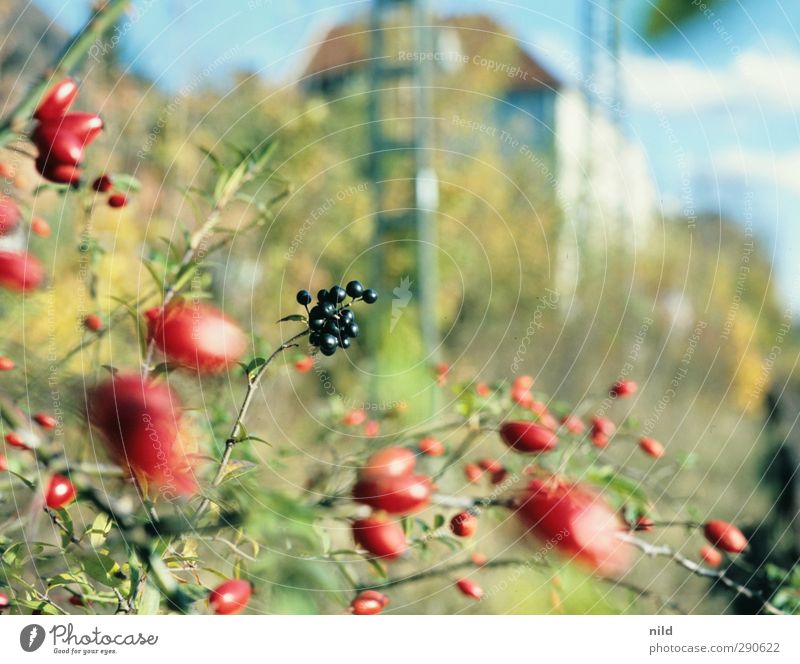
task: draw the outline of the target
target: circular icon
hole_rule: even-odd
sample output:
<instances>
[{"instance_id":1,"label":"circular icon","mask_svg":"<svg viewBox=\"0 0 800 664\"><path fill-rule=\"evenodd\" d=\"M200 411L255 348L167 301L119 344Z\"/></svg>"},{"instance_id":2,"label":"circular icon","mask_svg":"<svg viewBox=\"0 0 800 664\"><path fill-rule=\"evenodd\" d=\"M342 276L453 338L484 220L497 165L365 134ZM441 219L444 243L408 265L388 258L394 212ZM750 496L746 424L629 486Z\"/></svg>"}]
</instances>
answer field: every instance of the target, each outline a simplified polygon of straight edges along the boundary
<instances>
[{"instance_id":1,"label":"circular icon","mask_svg":"<svg viewBox=\"0 0 800 664\"><path fill-rule=\"evenodd\" d=\"M44 641L45 637L45 630L39 625L32 624L23 628L20 634L20 644L23 650L27 652L33 652L40 648Z\"/></svg>"}]
</instances>

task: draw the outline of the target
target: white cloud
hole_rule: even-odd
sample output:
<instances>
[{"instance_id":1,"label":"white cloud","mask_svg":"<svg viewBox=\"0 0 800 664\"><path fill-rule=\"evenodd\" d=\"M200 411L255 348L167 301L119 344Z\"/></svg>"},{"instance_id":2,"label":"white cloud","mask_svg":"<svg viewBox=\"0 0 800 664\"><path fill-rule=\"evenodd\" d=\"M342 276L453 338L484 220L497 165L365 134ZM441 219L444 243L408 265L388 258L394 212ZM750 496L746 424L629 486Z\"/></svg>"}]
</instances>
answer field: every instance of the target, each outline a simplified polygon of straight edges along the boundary
<instances>
[{"instance_id":1,"label":"white cloud","mask_svg":"<svg viewBox=\"0 0 800 664\"><path fill-rule=\"evenodd\" d=\"M713 168L721 174L741 176L742 178L774 181L783 187L796 193L800 193L800 151L795 151L779 154L741 150L733 148L720 151L713 156Z\"/></svg>"},{"instance_id":2,"label":"white cloud","mask_svg":"<svg viewBox=\"0 0 800 664\"><path fill-rule=\"evenodd\" d=\"M727 67L714 69L689 60L666 60L629 54L624 57L622 65L626 88L627 100L631 103L647 107L657 105L670 110L686 109L687 110L729 105L744 102L775 105L800 109L800 56L788 54L772 55L754 50L748 50L740 53Z\"/></svg>"}]
</instances>

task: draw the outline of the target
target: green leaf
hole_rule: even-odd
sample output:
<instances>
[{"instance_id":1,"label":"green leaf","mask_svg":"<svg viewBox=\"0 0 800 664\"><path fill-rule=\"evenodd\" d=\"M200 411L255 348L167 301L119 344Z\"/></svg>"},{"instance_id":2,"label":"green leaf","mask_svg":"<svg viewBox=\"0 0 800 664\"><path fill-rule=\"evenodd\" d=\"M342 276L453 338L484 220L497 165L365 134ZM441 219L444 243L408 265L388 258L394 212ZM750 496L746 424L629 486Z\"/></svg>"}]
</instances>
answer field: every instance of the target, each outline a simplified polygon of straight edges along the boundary
<instances>
[{"instance_id":1,"label":"green leaf","mask_svg":"<svg viewBox=\"0 0 800 664\"><path fill-rule=\"evenodd\" d=\"M239 460L229 462L228 466L222 480L224 482L239 478L253 471L257 467L256 464L248 461Z\"/></svg>"},{"instance_id":2,"label":"green leaf","mask_svg":"<svg viewBox=\"0 0 800 664\"><path fill-rule=\"evenodd\" d=\"M373 557L368 557L364 560L374 569L378 576L382 579L387 579L388 577L386 568L376 559Z\"/></svg>"},{"instance_id":3,"label":"green leaf","mask_svg":"<svg viewBox=\"0 0 800 664\"><path fill-rule=\"evenodd\" d=\"M139 606L139 614L146 615L154 615L158 614L162 597L161 593L155 585L149 579L146 581Z\"/></svg>"},{"instance_id":4,"label":"green leaf","mask_svg":"<svg viewBox=\"0 0 800 664\"><path fill-rule=\"evenodd\" d=\"M8 470L7 472L22 481L29 489L33 490L36 486L36 482L28 479L22 475L12 470Z\"/></svg>"},{"instance_id":5,"label":"green leaf","mask_svg":"<svg viewBox=\"0 0 800 664\"><path fill-rule=\"evenodd\" d=\"M141 183L134 175L123 173L113 173L112 178L116 190L124 190L128 192L137 192L141 190Z\"/></svg>"},{"instance_id":6,"label":"green leaf","mask_svg":"<svg viewBox=\"0 0 800 664\"><path fill-rule=\"evenodd\" d=\"M90 535L90 543L93 548L98 548L105 542L106 538L112 527L112 522L108 515L100 512L94 520L92 525L88 532Z\"/></svg>"},{"instance_id":7,"label":"green leaf","mask_svg":"<svg viewBox=\"0 0 800 664\"><path fill-rule=\"evenodd\" d=\"M291 314L280 319L275 323L290 322L307 322L307 317L303 315L299 314Z\"/></svg>"},{"instance_id":8,"label":"green leaf","mask_svg":"<svg viewBox=\"0 0 800 664\"><path fill-rule=\"evenodd\" d=\"M111 557L104 553L97 552L93 555L85 557L82 562L84 570L89 577L111 588L118 588L125 580L120 566Z\"/></svg>"},{"instance_id":9,"label":"green leaf","mask_svg":"<svg viewBox=\"0 0 800 664\"><path fill-rule=\"evenodd\" d=\"M434 518L433 525L433 530L438 530L444 526L446 520L444 516L438 513Z\"/></svg>"}]
</instances>

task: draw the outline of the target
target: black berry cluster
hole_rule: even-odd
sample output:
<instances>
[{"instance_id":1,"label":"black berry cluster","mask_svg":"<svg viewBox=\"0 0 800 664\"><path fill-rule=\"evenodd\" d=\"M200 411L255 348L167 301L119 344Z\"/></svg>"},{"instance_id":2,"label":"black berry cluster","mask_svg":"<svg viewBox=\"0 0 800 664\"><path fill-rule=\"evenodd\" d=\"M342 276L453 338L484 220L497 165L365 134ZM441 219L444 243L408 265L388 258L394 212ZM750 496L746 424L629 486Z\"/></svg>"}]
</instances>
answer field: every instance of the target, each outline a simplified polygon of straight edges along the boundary
<instances>
[{"instance_id":1,"label":"black berry cluster","mask_svg":"<svg viewBox=\"0 0 800 664\"><path fill-rule=\"evenodd\" d=\"M361 300L368 304L376 302L379 294L373 289L365 289L359 281L351 281L343 288L337 284L328 289L323 289L318 292L316 305L308 309L314 298L308 290L300 290L296 295L297 302L305 307L308 313L309 339L311 345L319 348L323 355L332 356L339 347L346 349L350 347L352 339L358 336L359 328L353 311L350 307L354 301ZM349 302L344 302L349 297Z\"/></svg>"}]
</instances>

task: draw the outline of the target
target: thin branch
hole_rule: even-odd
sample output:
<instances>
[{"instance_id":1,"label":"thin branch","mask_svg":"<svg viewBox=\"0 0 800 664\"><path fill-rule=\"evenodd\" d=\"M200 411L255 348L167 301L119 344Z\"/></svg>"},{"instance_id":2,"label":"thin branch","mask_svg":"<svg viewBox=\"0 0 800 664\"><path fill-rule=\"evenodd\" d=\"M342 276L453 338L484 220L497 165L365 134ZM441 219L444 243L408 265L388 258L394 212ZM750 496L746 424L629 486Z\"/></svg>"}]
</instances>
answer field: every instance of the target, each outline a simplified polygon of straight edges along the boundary
<instances>
[{"instance_id":1,"label":"thin branch","mask_svg":"<svg viewBox=\"0 0 800 664\"><path fill-rule=\"evenodd\" d=\"M218 487L224 479L234 447L240 440L244 427L244 422L261 381L272 361L280 354L290 348L298 346L294 342L308 334L308 330L304 330L280 345L265 361L257 370L253 376L248 378L248 387L243 401L228 437L225 442L225 448L219 463L217 472L212 482L212 488ZM196 510L193 519L196 521L206 513L212 501L209 497L205 497Z\"/></svg>"},{"instance_id":2,"label":"thin branch","mask_svg":"<svg viewBox=\"0 0 800 664\"><path fill-rule=\"evenodd\" d=\"M768 613L776 615L785 615L785 613L769 602L760 591L753 590L729 578L724 571L708 568L688 558L668 545L655 545L622 532L619 536L622 540L635 546L647 555L652 557L661 556L668 557L692 573L702 577L717 580L731 590L749 599L760 602L762 610Z\"/></svg>"},{"instance_id":3,"label":"thin branch","mask_svg":"<svg viewBox=\"0 0 800 664\"><path fill-rule=\"evenodd\" d=\"M637 585L628 581L609 577L602 577L603 580L616 588L622 588L634 592L640 597L651 599L665 607L669 608L679 614L685 615L689 613L676 602L660 593Z\"/></svg>"},{"instance_id":4,"label":"thin branch","mask_svg":"<svg viewBox=\"0 0 800 664\"><path fill-rule=\"evenodd\" d=\"M403 577L388 579L374 583L366 584L362 584L356 587L356 592L360 592L364 590L373 589L380 590L437 577L450 575L465 569L477 569L475 563L471 561L464 561L449 566L430 569ZM499 568L513 566L531 566L531 560L513 559L508 559L503 559L491 560L480 566L482 568Z\"/></svg>"}]
</instances>

